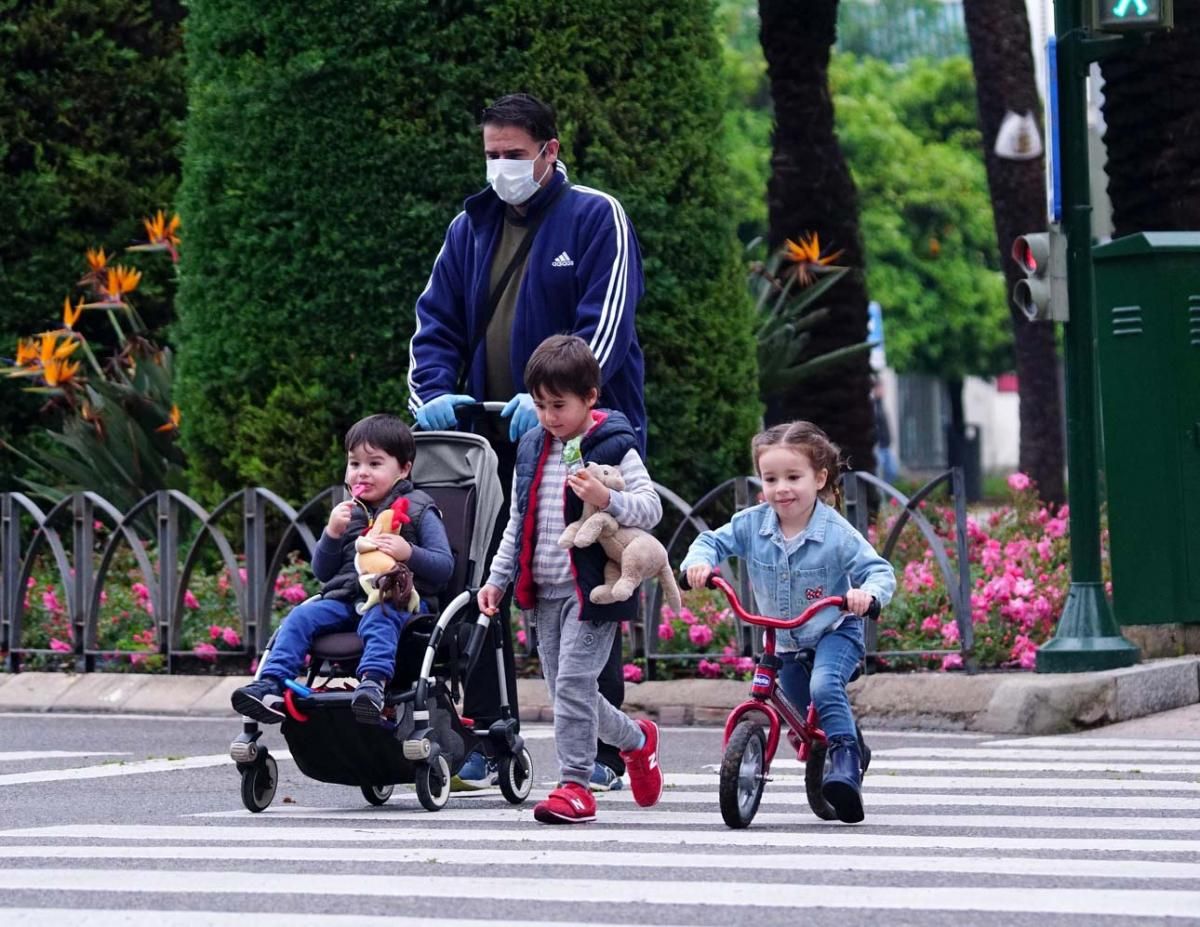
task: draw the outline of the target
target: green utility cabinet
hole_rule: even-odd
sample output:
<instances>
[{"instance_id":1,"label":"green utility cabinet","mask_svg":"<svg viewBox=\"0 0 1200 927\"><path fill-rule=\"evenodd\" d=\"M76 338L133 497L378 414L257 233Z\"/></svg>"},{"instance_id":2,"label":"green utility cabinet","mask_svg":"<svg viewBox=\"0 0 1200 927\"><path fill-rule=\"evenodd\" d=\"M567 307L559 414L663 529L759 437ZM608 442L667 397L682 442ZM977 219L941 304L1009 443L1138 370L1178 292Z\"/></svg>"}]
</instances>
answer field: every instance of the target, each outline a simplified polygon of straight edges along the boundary
<instances>
[{"instance_id":1,"label":"green utility cabinet","mask_svg":"<svg viewBox=\"0 0 1200 927\"><path fill-rule=\"evenodd\" d=\"M1200 623L1200 232L1146 233L1126 236L1094 248L1097 347L1115 615L1120 624Z\"/></svg>"}]
</instances>

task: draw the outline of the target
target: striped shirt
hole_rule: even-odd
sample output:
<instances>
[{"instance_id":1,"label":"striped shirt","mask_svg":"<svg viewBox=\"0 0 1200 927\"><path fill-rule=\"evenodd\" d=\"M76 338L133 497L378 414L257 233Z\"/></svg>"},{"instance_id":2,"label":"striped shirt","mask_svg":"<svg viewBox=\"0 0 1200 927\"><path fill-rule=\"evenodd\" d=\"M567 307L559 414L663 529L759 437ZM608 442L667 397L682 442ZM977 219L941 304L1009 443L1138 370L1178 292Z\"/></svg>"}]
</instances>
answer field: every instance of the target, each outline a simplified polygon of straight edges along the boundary
<instances>
[{"instance_id":1,"label":"striped shirt","mask_svg":"<svg viewBox=\"0 0 1200 927\"><path fill-rule=\"evenodd\" d=\"M541 589L574 585L575 581L568 552L558 546L558 539L565 529L564 510L567 471L562 457L563 441L548 435L551 444L547 454L538 490L535 544L532 560L533 581ZM624 490L611 490L609 505L605 510L622 526L651 529L662 517L661 501L641 458L636 450L630 449L622 459L619 468L626 485ZM497 552L491 563L487 583L504 589L514 580L517 566L515 558L516 541L523 519L518 506L515 474L510 516Z\"/></svg>"}]
</instances>

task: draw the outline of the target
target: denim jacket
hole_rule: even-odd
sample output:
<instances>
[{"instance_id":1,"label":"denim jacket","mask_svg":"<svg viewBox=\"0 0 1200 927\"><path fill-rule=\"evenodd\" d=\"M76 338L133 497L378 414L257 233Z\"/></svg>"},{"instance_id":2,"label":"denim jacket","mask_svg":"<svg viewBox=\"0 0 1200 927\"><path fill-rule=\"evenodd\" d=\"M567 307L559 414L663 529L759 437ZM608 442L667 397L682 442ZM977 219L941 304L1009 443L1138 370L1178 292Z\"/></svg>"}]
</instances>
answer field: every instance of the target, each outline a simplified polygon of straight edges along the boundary
<instances>
[{"instance_id":1,"label":"denim jacket","mask_svg":"<svg viewBox=\"0 0 1200 927\"><path fill-rule=\"evenodd\" d=\"M884 607L894 594L896 582L893 568L846 519L825 503L817 501L812 517L798 540L792 538L790 555L774 509L765 503L737 512L729 523L714 531L704 531L690 546L680 571L704 562L714 567L731 557L739 557L749 574L758 612L769 617L789 618L801 613L813 599L845 594L851 588L860 588L875 596ZM829 606L797 629L776 632L780 652L814 647L823 634L841 622L842 613Z\"/></svg>"}]
</instances>

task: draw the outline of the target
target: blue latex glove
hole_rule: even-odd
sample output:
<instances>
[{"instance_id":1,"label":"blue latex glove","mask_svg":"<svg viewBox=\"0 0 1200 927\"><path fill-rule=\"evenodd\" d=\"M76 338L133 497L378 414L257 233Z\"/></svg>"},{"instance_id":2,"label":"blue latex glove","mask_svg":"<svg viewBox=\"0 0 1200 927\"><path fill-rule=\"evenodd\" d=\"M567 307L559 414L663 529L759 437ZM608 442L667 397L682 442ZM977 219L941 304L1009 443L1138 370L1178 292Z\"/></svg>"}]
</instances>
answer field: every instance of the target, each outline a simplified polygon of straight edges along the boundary
<instances>
[{"instance_id":1,"label":"blue latex glove","mask_svg":"<svg viewBox=\"0 0 1200 927\"><path fill-rule=\"evenodd\" d=\"M460 394L444 394L433 399L421 406L416 412L416 422L421 430L453 430L457 424L457 418L455 412L455 406L476 402L472 396Z\"/></svg>"},{"instance_id":2,"label":"blue latex glove","mask_svg":"<svg viewBox=\"0 0 1200 927\"><path fill-rule=\"evenodd\" d=\"M516 443L524 433L537 425L538 421L536 412L531 395L527 393L519 393L509 400L501 412L502 417L511 417L509 436L510 440Z\"/></svg>"}]
</instances>

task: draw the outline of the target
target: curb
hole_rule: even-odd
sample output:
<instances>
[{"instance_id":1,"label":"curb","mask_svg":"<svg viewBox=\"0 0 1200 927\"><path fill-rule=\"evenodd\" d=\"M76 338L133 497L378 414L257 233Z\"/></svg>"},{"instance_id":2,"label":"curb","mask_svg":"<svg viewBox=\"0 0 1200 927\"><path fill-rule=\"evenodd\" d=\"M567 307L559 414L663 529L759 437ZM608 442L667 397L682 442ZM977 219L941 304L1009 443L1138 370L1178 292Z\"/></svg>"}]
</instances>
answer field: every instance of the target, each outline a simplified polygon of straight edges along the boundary
<instances>
[{"instance_id":1,"label":"curb","mask_svg":"<svg viewBox=\"0 0 1200 927\"><path fill-rule=\"evenodd\" d=\"M1200 702L1200 656L1147 661L1132 667L1091 673L1044 675L1010 672L971 675L938 673L880 674L864 677L851 684L849 693L859 719L878 727L976 731L989 734L1032 735L1063 733L1139 718ZM250 680L241 676L163 676L143 674L69 674L30 672L0 675L0 711L132 713L237 719L230 706L230 692ZM634 715L651 717L667 725L722 725L730 709L748 697L748 683L729 680L685 679L626 684L625 709ZM538 678L519 678L516 685L523 720L550 722L554 716L543 681Z\"/></svg>"}]
</instances>

